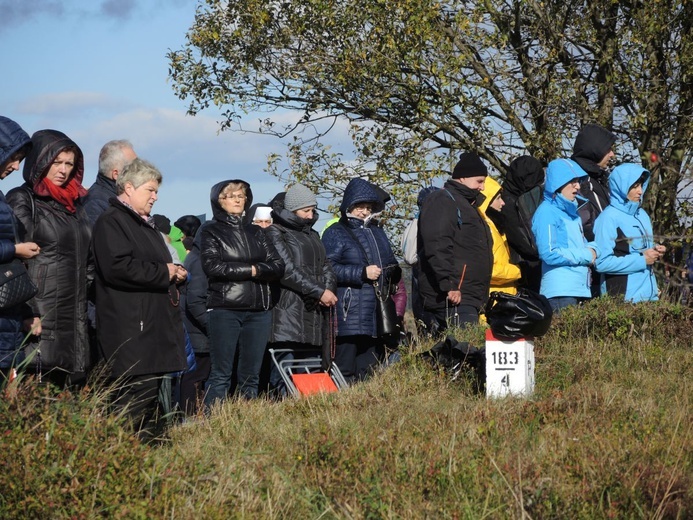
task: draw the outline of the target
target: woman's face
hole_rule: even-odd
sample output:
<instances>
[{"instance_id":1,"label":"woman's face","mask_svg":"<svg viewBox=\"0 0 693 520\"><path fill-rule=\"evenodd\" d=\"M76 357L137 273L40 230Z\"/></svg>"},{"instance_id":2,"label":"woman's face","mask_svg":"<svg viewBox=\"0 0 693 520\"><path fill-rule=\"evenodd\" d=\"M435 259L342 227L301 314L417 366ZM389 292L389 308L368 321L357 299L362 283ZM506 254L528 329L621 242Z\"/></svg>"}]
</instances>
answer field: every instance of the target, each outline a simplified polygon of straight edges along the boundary
<instances>
[{"instance_id":1,"label":"woman's face","mask_svg":"<svg viewBox=\"0 0 693 520\"><path fill-rule=\"evenodd\" d=\"M566 184L560 191L561 195L571 202L575 200L580 189L580 178L575 178Z\"/></svg>"},{"instance_id":2,"label":"woman's face","mask_svg":"<svg viewBox=\"0 0 693 520\"><path fill-rule=\"evenodd\" d=\"M628 200L633 202L640 203L642 198L643 193L643 189L642 184L637 183L632 186L628 192L627 197Z\"/></svg>"},{"instance_id":3,"label":"woman's face","mask_svg":"<svg viewBox=\"0 0 693 520\"><path fill-rule=\"evenodd\" d=\"M148 217L151 213L151 211L154 204L158 199L158 194L159 182L151 180L136 188L132 184L128 183L125 184L125 192L128 197L128 204L141 216Z\"/></svg>"},{"instance_id":4,"label":"woman's face","mask_svg":"<svg viewBox=\"0 0 693 520\"><path fill-rule=\"evenodd\" d=\"M75 153L72 151L64 151L58 155L50 166L46 178L56 186L61 187L67 183L74 168L75 164Z\"/></svg>"},{"instance_id":5,"label":"woman's face","mask_svg":"<svg viewBox=\"0 0 693 520\"><path fill-rule=\"evenodd\" d=\"M300 218L303 219L309 219L313 218L316 209L315 206L310 206L312 207L302 208L293 212Z\"/></svg>"},{"instance_id":6,"label":"woman's face","mask_svg":"<svg viewBox=\"0 0 693 520\"><path fill-rule=\"evenodd\" d=\"M219 198L219 202L223 210L230 215L241 216L243 213L245 208L246 196L242 189L238 189L237 191L222 193Z\"/></svg>"},{"instance_id":7,"label":"woman's face","mask_svg":"<svg viewBox=\"0 0 693 520\"><path fill-rule=\"evenodd\" d=\"M372 214L373 210L373 204L368 202L360 203L353 206L350 213L355 217L364 220Z\"/></svg>"}]
</instances>

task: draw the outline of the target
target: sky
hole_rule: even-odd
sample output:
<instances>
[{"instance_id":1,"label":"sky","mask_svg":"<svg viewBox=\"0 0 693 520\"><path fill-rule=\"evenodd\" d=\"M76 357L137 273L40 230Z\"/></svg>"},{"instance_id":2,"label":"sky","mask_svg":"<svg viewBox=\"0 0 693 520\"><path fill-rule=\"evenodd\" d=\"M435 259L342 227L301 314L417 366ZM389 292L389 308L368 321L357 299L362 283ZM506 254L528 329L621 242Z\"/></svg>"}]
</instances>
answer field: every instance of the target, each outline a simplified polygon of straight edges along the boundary
<instances>
[{"instance_id":1,"label":"sky","mask_svg":"<svg viewBox=\"0 0 693 520\"><path fill-rule=\"evenodd\" d=\"M0 114L15 120L31 135L37 130L51 128L64 132L80 146L85 156L84 186L88 188L95 181L100 147L111 139L129 139L139 156L154 163L162 172L163 180L153 212L166 215L173 221L185 214L211 214L209 196L211 186L224 179L241 178L251 183L255 202L266 202L285 188L280 181L264 171L268 153L284 154L285 144L276 137L227 131L220 134L217 113L204 111L193 117L186 115L187 102L176 98L169 79L166 52L184 47L186 31L192 25L197 4L194 0L0 0L3 84L0 88ZM22 168L0 183L3 193L23 183ZM255 127L258 116L249 115L243 127Z\"/></svg>"}]
</instances>

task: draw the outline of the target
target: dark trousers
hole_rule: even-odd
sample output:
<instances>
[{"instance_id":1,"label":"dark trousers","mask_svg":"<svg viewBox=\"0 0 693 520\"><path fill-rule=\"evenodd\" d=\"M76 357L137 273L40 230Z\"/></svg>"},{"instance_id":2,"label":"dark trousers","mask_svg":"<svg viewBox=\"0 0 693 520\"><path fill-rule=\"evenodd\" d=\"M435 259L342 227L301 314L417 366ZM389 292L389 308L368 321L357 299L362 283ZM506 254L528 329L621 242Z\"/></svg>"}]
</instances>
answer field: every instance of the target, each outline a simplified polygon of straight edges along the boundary
<instances>
[{"instance_id":1,"label":"dark trousers","mask_svg":"<svg viewBox=\"0 0 693 520\"><path fill-rule=\"evenodd\" d=\"M146 374L116 380L117 389L112 404L114 411L123 414L127 417L138 436L145 441L149 441L155 438L161 431L165 424L159 396L166 374Z\"/></svg>"},{"instance_id":2,"label":"dark trousers","mask_svg":"<svg viewBox=\"0 0 693 520\"><path fill-rule=\"evenodd\" d=\"M469 325L475 325L479 323L479 312L477 308L471 305L458 305L440 309L424 310L424 322L429 332L433 337L443 332L449 327L463 327Z\"/></svg>"},{"instance_id":3,"label":"dark trousers","mask_svg":"<svg viewBox=\"0 0 693 520\"><path fill-rule=\"evenodd\" d=\"M217 401L225 399L230 388L235 356L238 348L237 378L238 382L237 392L243 397L250 399L258 396L259 377L264 355L271 330L271 311L237 311L225 309L211 309L209 313L209 320L208 324L211 368L207 382L204 403L208 407Z\"/></svg>"},{"instance_id":4,"label":"dark trousers","mask_svg":"<svg viewBox=\"0 0 693 520\"><path fill-rule=\"evenodd\" d=\"M209 353L196 354L195 355L196 368L194 371L185 373L181 375L179 385L179 395L178 404L180 409L187 415L193 415L197 413L198 405L204 397L204 385L208 378L211 370L211 358Z\"/></svg>"},{"instance_id":5,"label":"dark trousers","mask_svg":"<svg viewBox=\"0 0 693 520\"><path fill-rule=\"evenodd\" d=\"M363 335L357 335L353 336L338 336L336 342L336 351L334 361L344 377L350 383L365 380L373 371L384 358L385 347L383 338L375 338Z\"/></svg>"}]
</instances>

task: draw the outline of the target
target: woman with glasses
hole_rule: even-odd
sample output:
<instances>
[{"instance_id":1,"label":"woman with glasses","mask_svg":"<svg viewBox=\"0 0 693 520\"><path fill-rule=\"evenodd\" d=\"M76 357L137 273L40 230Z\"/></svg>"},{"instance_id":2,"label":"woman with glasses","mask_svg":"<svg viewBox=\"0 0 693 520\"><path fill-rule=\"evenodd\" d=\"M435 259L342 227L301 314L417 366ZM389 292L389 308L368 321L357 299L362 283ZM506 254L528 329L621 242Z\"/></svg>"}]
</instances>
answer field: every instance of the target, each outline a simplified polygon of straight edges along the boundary
<instances>
[{"instance_id":1,"label":"woman with glasses","mask_svg":"<svg viewBox=\"0 0 693 520\"><path fill-rule=\"evenodd\" d=\"M652 265L662 257L667 249L662 245L654 244L651 220L641 206L643 197L649 183L650 173L639 164L627 163L615 168L609 178L611 197L610 203L595 221L595 239L603 253L596 262L596 269L606 276L601 291L610 295L619 295L631 302L658 300L658 288Z\"/></svg>"},{"instance_id":2,"label":"woman with glasses","mask_svg":"<svg viewBox=\"0 0 693 520\"><path fill-rule=\"evenodd\" d=\"M267 343L270 335L272 319L271 310L276 302L275 284L269 283L279 280L284 272L284 263L262 229L245 221L244 214L252 204L252 192L248 183L241 180L227 180L214 185L211 190L211 201L213 220L205 224L200 231L202 267L208 279L207 305L208 309L208 327L211 369L207 383L204 404L209 409L214 403L225 400L231 384L236 353L238 348L237 375L237 393L244 398L249 399L258 397L259 376Z\"/></svg>"},{"instance_id":3,"label":"woman with glasses","mask_svg":"<svg viewBox=\"0 0 693 520\"><path fill-rule=\"evenodd\" d=\"M554 311L568 306L577 304L591 297L590 284L590 267L600 254L596 242L588 243L584 235L578 208L587 201L578 195L581 181L588 176L575 161L568 159L557 159L550 162L547 168L543 202L539 205L532 221L532 230L535 236L539 256L542 262L541 294L548 298Z\"/></svg>"},{"instance_id":4,"label":"woman with glasses","mask_svg":"<svg viewBox=\"0 0 693 520\"><path fill-rule=\"evenodd\" d=\"M337 340L335 362L348 381L363 380L383 357L387 338L379 335L376 317L378 310L377 293L397 285L401 276L401 271L384 230L373 223L373 217L383 211L385 205L380 194L373 185L363 179L352 179L346 187L340 209L341 219L325 231L322 238L327 254L337 278Z\"/></svg>"}]
</instances>

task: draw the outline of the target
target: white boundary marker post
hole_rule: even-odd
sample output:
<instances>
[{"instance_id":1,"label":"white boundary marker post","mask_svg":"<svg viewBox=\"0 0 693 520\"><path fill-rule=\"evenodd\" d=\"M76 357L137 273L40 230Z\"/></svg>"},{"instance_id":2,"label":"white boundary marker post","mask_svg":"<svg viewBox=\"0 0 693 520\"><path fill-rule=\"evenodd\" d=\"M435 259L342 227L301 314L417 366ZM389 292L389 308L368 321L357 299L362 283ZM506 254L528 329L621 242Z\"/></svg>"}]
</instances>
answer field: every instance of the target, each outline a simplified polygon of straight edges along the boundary
<instances>
[{"instance_id":1,"label":"white boundary marker post","mask_svg":"<svg viewBox=\"0 0 693 520\"><path fill-rule=\"evenodd\" d=\"M499 398L511 395L515 396L528 397L534 392L534 367L535 363L533 338L522 338L514 340L508 340L495 337L489 328L486 332L486 398Z\"/></svg>"}]
</instances>

